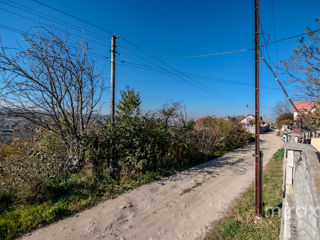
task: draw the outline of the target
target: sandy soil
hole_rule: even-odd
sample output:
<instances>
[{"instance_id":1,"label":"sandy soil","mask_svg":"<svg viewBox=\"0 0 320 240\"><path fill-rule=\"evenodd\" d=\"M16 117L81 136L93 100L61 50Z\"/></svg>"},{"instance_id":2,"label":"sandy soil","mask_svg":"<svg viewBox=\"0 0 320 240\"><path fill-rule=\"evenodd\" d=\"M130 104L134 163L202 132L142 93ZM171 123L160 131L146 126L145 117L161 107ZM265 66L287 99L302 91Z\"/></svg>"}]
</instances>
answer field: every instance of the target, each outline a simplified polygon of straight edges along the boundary
<instances>
[{"instance_id":1,"label":"sandy soil","mask_svg":"<svg viewBox=\"0 0 320 240\"><path fill-rule=\"evenodd\" d=\"M234 200L252 184L254 177L254 143L229 153L219 158L187 170L178 174L140 187L130 192L121 195L114 199L106 201L78 214L55 223L26 235L22 239L34 240L55 239L59 240L78 239L138 240L175 239L199 239L203 238L211 223L222 217ZM261 135L261 147L264 154L264 165L270 160L274 152L283 145L280 137L276 137L274 133Z\"/></svg>"}]
</instances>

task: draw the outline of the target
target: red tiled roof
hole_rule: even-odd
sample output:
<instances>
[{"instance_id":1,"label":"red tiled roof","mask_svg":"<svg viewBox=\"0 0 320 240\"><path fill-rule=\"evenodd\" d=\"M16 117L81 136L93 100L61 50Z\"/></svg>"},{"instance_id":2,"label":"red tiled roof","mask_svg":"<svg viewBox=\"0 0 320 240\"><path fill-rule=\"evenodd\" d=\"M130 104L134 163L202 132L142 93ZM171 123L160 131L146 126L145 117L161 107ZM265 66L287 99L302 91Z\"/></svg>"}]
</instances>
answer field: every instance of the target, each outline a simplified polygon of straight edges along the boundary
<instances>
[{"instance_id":1,"label":"red tiled roof","mask_svg":"<svg viewBox=\"0 0 320 240\"><path fill-rule=\"evenodd\" d=\"M309 111L313 109L318 103L318 101L295 101L294 104L298 110L302 110ZM294 107L292 110L295 111Z\"/></svg>"}]
</instances>

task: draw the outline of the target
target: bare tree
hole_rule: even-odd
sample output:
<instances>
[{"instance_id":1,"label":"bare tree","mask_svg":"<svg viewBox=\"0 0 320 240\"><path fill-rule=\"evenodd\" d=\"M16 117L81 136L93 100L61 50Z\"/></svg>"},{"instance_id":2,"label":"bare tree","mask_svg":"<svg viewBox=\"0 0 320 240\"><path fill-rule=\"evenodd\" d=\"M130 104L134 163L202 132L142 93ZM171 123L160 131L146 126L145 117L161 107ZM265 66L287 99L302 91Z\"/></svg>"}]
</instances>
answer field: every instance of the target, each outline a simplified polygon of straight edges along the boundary
<instances>
[{"instance_id":1,"label":"bare tree","mask_svg":"<svg viewBox=\"0 0 320 240\"><path fill-rule=\"evenodd\" d=\"M165 104L158 110L161 120L162 118L165 122L167 126L169 124L174 125L179 125L186 126L187 122L187 114L185 106L183 103L184 102L173 102L169 105L170 104Z\"/></svg>"},{"instance_id":2,"label":"bare tree","mask_svg":"<svg viewBox=\"0 0 320 240\"><path fill-rule=\"evenodd\" d=\"M100 99L103 84L102 79L96 72L94 61L90 58L88 50L89 50L86 40L82 38L76 43L71 41L68 35L63 37L47 29L42 29L39 31L34 31L23 35L24 40L16 51L8 51L1 43L0 60L0 71L3 75L2 81L2 91L3 93L0 97L2 104L2 112L10 116L21 117L26 119L35 124L44 128L51 133L60 137L64 144L67 150L66 160L71 168L75 168L81 165L83 158L83 154L81 154L81 138L91 121L93 114Z\"/></svg>"},{"instance_id":3,"label":"bare tree","mask_svg":"<svg viewBox=\"0 0 320 240\"><path fill-rule=\"evenodd\" d=\"M307 28L308 36L299 40L298 45L294 50L292 56L286 61L281 61L282 66L282 70L288 77L285 83L295 86L298 93L296 97L305 99L307 98L317 100L320 98L320 35L311 31L311 30Z\"/></svg>"},{"instance_id":4,"label":"bare tree","mask_svg":"<svg viewBox=\"0 0 320 240\"><path fill-rule=\"evenodd\" d=\"M275 119L279 117L281 115L293 112L291 110L291 106L288 100L283 100L285 101L278 101L273 108L273 114Z\"/></svg>"}]
</instances>

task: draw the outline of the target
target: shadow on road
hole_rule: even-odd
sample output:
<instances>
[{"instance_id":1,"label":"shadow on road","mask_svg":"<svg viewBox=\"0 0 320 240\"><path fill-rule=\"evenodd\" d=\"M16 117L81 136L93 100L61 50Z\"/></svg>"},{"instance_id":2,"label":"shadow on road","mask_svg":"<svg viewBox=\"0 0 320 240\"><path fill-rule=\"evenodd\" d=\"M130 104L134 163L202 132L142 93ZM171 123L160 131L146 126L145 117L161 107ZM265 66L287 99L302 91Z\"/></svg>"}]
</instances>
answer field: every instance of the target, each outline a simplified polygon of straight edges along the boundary
<instances>
[{"instance_id":1,"label":"shadow on road","mask_svg":"<svg viewBox=\"0 0 320 240\"><path fill-rule=\"evenodd\" d=\"M254 144L249 145L235 150L225 155L220 157L191 168L182 172L166 178L167 179L160 180L161 184L168 182L183 180L187 176L196 176L203 177L220 175L217 171L226 167L233 172L227 175L243 175L247 173L247 169L252 163L248 162L249 157L244 155L254 150ZM240 157L244 156L246 157Z\"/></svg>"}]
</instances>

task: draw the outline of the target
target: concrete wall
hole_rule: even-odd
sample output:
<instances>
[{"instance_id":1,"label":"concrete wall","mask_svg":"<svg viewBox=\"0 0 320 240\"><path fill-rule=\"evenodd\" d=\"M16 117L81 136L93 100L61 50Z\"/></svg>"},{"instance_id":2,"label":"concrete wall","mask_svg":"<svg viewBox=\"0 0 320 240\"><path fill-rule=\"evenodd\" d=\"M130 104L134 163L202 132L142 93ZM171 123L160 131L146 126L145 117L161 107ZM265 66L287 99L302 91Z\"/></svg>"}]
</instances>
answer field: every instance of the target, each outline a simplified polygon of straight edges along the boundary
<instances>
[{"instance_id":1,"label":"concrete wall","mask_svg":"<svg viewBox=\"0 0 320 240\"><path fill-rule=\"evenodd\" d=\"M320 165L317 150L310 145L295 143L285 143L284 179L284 183L283 187L284 193L282 212L282 218L281 239L302 239L304 240L311 239L315 240L320 238L320 203L319 199L320 195Z\"/></svg>"},{"instance_id":2,"label":"concrete wall","mask_svg":"<svg viewBox=\"0 0 320 240\"><path fill-rule=\"evenodd\" d=\"M311 145L315 147L317 150L318 151L320 151L320 138L311 138Z\"/></svg>"}]
</instances>

